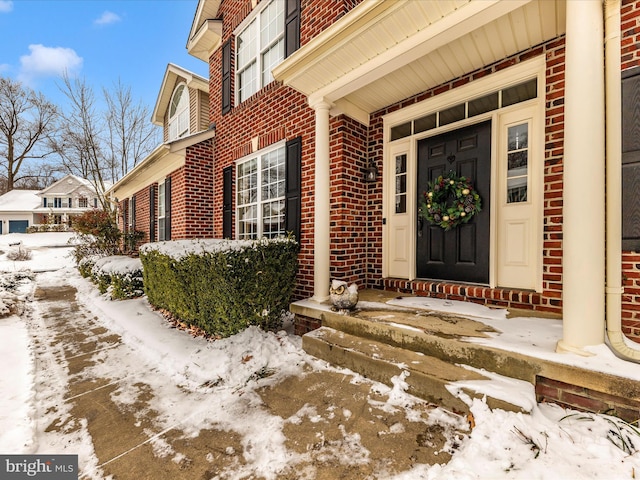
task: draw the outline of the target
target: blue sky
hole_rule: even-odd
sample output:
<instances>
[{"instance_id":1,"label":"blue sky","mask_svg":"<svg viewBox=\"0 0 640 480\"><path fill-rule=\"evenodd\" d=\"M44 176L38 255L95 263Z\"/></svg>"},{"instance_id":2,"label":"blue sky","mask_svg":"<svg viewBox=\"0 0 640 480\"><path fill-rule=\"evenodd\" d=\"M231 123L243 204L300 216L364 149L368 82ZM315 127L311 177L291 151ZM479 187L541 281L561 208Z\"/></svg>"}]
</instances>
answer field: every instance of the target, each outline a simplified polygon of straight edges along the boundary
<instances>
[{"instance_id":1,"label":"blue sky","mask_svg":"<svg viewBox=\"0 0 640 480\"><path fill-rule=\"evenodd\" d=\"M20 80L26 85L42 93L53 103L64 106L66 97L58 89L63 71L86 79L88 85L92 86L97 96L101 96L103 87L110 88L120 79L123 84L131 87L134 98L142 101L153 110L167 64L174 63L204 77L208 77L207 64L189 55L186 50L186 43L198 2L191 0L0 0L0 75Z\"/></svg>"}]
</instances>

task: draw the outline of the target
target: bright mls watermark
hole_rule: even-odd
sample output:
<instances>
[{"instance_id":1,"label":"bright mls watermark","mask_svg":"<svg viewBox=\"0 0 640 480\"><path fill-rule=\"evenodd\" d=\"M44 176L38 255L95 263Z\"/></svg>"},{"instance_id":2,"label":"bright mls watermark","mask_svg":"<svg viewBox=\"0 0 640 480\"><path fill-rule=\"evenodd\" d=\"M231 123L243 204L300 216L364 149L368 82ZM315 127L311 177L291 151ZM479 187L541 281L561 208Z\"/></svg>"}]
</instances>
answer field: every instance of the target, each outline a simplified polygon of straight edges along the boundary
<instances>
[{"instance_id":1,"label":"bright mls watermark","mask_svg":"<svg viewBox=\"0 0 640 480\"><path fill-rule=\"evenodd\" d=\"M5 480L39 479L54 480L78 480L78 455L0 455L0 479Z\"/></svg>"}]
</instances>

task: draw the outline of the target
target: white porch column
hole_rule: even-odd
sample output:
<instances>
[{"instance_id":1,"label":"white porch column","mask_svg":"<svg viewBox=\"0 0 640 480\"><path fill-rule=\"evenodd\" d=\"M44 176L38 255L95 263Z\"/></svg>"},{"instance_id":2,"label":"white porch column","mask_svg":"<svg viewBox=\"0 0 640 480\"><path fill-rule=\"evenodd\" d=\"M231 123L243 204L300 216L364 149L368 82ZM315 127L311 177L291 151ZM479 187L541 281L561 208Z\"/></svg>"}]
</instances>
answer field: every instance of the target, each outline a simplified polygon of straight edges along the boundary
<instances>
[{"instance_id":1,"label":"white porch column","mask_svg":"<svg viewBox=\"0 0 640 480\"><path fill-rule=\"evenodd\" d=\"M315 110L315 190L314 199L315 205L314 220L314 295L312 299L317 302L323 302L329 298L330 273L330 149L329 116L330 104L324 101L320 101L310 106Z\"/></svg>"},{"instance_id":2,"label":"white porch column","mask_svg":"<svg viewBox=\"0 0 640 480\"><path fill-rule=\"evenodd\" d=\"M566 51L563 227L563 339L558 342L557 349L587 355L583 347L604 342L605 243L605 149L603 12L601 0L566 1Z\"/></svg>"}]
</instances>

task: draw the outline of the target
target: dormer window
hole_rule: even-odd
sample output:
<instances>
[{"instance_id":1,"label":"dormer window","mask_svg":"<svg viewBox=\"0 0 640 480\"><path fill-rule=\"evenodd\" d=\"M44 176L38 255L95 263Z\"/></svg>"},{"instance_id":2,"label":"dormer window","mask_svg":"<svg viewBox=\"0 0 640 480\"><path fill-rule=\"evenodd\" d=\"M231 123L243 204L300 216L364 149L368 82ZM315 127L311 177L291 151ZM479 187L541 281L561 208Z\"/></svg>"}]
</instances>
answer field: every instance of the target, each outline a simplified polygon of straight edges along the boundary
<instances>
[{"instance_id":1,"label":"dormer window","mask_svg":"<svg viewBox=\"0 0 640 480\"><path fill-rule=\"evenodd\" d=\"M186 136L189 132L189 104L188 91L185 84L180 84L175 90L172 97L169 110L168 128L169 130L169 141Z\"/></svg>"}]
</instances>

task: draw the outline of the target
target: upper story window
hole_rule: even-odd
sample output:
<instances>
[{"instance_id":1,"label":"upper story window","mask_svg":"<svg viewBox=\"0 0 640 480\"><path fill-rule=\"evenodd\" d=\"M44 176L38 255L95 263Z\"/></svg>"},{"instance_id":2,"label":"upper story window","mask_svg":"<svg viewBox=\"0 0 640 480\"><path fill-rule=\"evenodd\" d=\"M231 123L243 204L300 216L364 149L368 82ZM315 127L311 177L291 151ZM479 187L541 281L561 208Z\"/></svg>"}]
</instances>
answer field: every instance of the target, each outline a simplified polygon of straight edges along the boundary
<instances>
[{"instance_id":1,"label":"upper story window","mask_svg":"<svg viewBox=\"0 0 640 480\"><path fill-rule=\"evenodd\" d=\"M84 197L80 197L78 200L78 207L81 208L88 208L88 198Z\"/></svg>"},{"instance_id":2,"label":"upper story window","mask_svg":"<svg viewBox=\"0 0 640 480\"><path fill-rule=\"evenodd\" d=\"M249 22L237 33L236 50L237 66L236 71L237 101L241 103L273 80L271 70L285 58L285 2L281 0L271 0L258 10Z\"/></svg>"},{"instance_id":3,"label":"upper story window","mask_svg":"<svg viewBox=\"0 0 640 480\"><path fill-rule=\"evenodd\" d=\"M185 84L180 84L175 90L172 97L169 110L168 129L169 127L169 141L174 140L183 136L189 133L189 101L188 90Z\"/></svg>"}]
</instances>

